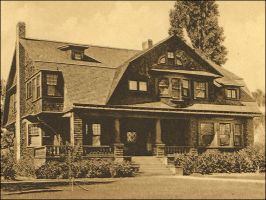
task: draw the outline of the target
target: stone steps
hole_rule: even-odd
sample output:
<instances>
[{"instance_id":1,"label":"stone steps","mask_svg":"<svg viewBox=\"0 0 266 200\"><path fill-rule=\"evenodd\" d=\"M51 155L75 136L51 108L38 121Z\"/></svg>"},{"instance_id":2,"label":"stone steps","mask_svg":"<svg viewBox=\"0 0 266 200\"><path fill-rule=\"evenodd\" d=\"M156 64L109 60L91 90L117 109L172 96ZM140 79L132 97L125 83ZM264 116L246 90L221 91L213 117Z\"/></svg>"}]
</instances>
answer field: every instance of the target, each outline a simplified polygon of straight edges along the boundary
<instances>
[{"instance_id":1,"label":"stone steps","mask_svg":"<svg viewBox=\"0 0 266 200\"><path fill-rule=\"evenodd\" d=\"M132 162L139 166L139 176L150 176L173 175L173 173L169 168L169 167L162 163L162 161L158 158L151 156L134 156L136 157L132 157Z\"/></svg>"}]
</instances>

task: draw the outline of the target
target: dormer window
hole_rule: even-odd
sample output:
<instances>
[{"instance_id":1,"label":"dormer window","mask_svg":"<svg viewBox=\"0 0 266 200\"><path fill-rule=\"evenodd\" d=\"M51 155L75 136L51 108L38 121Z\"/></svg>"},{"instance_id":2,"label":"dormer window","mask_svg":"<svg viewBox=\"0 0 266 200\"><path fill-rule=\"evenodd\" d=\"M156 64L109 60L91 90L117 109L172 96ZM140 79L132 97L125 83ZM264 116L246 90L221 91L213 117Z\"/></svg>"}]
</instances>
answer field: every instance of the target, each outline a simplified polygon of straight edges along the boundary
<instances>
[{"instance_id":1,"label":"dormer window","mask_svg":"<svg viewBox=\"0 0 266 200\"><path fill-rule=\"evenodd\" d=\"M128 84L129 88L129 90L134 91L139 91L146 92L148 90L147 83L146 81L139 81L129 80Z\"/></svg>"},{"instance_id":2,"label":"dormer window","mask_svg":"<svg viewBox=\"0 0 266 200\"><path fill-rule=\"evenodd\" d=\"M237 91L239 90L232 88L233 89L229 88L225 90L227 100L228 99L238 99L238 92Z\"/></svg>"},{"instance_id":3,"label":"dormer window","mask_svg":"<svg viewBox=\"0 0 266 200\"><path fill-rule=\"evenodd\" d=\"M82 60L84 55L84 53L79 51L73 51L73 59L78 60Z\"/></svg>"}]
</instances>

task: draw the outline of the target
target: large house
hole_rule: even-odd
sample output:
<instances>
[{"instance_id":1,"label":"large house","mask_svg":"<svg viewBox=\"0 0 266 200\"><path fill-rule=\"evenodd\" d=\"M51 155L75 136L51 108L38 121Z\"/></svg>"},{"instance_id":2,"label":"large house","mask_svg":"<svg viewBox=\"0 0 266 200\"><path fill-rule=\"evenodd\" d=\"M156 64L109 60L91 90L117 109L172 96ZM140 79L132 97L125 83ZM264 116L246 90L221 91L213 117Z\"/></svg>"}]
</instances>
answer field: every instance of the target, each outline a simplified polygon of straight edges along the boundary
<instances>
[{"instance_id":1,"label":"large house","mask_svg":"<svg viewBox=\"0 0 266 200\"><path fill-rule=\"evenodd\" d=\"M25 24L21 22L17 26L17 40L8 80L3 121L4 126L15 134L15 147L17 160L30 153L36 158L46 159L59 156L67 144L80 147L80 152L85 156L110 156L117 157L142 155L163 156L174 153L181 153L193 151L201 152L212 149L224 151L233 151L253 144L254 133L253 126L253 118L260 115L258 108L244 82L241 78L209 60L200 52L175 35L170 36L158 43L153 45L151 40L142 43L143 50L124 49L27 38Z\"/></svg>"}]
</instances>

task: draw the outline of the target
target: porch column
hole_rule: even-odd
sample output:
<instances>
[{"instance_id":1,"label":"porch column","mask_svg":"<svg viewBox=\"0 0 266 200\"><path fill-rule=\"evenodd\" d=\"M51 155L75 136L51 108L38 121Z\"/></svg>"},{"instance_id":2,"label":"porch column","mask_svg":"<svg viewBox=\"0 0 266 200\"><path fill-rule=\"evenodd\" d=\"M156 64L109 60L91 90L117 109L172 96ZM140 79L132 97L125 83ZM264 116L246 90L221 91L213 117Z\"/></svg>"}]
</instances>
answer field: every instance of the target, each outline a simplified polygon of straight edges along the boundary
<instances>
[{"instance_id":1,"label":"porch column","mask_svg":"<svg viewBox=\"0 0 266 200\"><path fill-rule=\"evenodd\" d=\"M114 145L114 155L117 161L117 157L123 157L124 151L124 144L121 143L120 134L120 119L116 118L114 121L114 132L115 136Z\"/></svg>"},{"instance_id":2,"label":"porch column","mask_svg":"<svg viewBox=\"0 0 266 200\"><path fill-rule=\"evenodd\" d=\"M161 144L162 143L161 136L161 120L160 119L156 119L155 125L156 139L156 144Z\"/></svg>"},{"instance_id":3,"label":"porch column","mask_svg":"<svg viewBox=\"0 0 266 200\"><path fill-rule=\"evenodd\" d=\"M155 131L156 139L155 150L154 154L158 157L162 157L165 156L165 144L163 144L161 136L161 121L160 119L156 119L155 124Z\"/></svg>"},{"instance_id":4,"label":"porch column","mask_svg":"<svg viewBox=\"0 0 266 200\"><path fill-rule=\"evenodd\" d=\"M74 112L70 113L70 145L73 146L74 146L74 113L72 113Z\"/></svg>"}]
</instances>

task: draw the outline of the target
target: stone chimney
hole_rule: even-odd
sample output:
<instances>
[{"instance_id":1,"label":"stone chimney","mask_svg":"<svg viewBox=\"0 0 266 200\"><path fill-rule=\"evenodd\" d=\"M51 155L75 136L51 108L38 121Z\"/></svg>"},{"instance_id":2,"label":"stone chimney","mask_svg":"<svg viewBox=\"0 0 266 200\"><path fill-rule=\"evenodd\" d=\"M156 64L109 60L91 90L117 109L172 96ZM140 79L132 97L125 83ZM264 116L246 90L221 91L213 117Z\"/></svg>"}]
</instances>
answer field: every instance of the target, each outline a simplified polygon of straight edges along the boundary
<instances>
[{"instance_id":1,"label":"stone chimney","mask_svg":"<svg viewBox=\"0 0 266 200\"><path fill-rule=\"evenodd\" d=\"M26 26L24 22L18 22L17 25L17 37L20 38L25 38L26 36Z\"/></svg>"},{"instance_id":2,"label":"stone chimney","mask_svg":"<svg viewBox=\"0 0 266 200\"><path fill-rule=\"evenodd\" d=\"M145 50L151 48L153 45L153 41L151 39L147 39L149 40L142 42L142 49Z\"/></svg>"}]
</instances>

